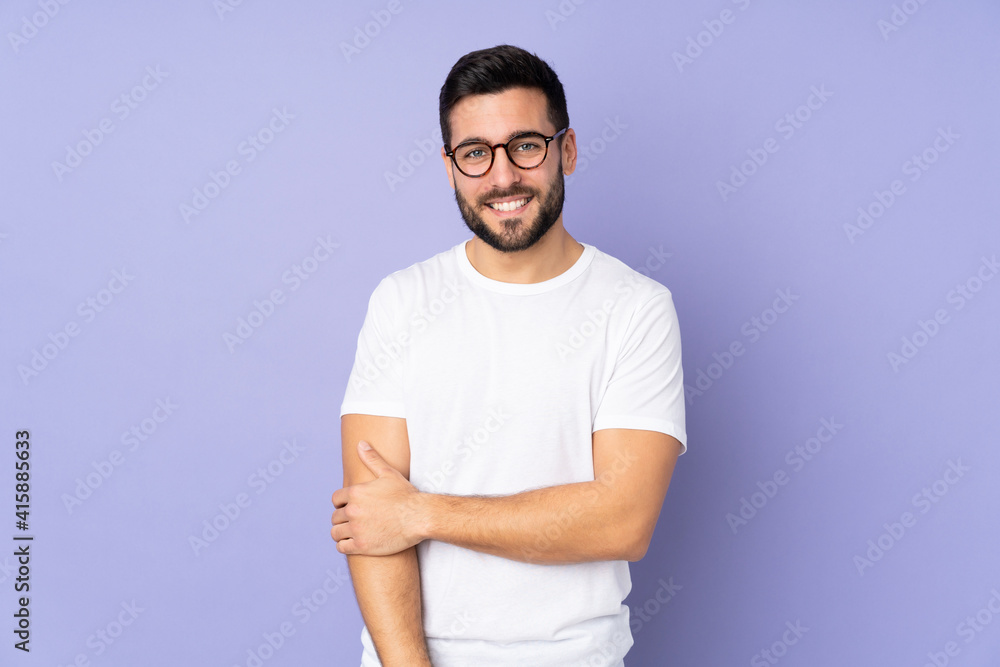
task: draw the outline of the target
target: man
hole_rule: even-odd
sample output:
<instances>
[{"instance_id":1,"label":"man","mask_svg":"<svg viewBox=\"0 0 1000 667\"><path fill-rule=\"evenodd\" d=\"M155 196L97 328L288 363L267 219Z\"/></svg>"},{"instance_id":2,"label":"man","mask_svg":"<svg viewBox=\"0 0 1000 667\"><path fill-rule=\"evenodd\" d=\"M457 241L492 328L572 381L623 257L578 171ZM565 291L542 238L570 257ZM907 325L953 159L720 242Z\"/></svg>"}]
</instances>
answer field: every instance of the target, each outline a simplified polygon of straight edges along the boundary
<instances>
[{"instance_id":1,"label":"man","mask_svg":"<svg viewBox=\"0 0 1000 667\"><path fill-rule=\"evenodd\" d=\"M462 216L475 238L383 279L371 296L342 410L344 487L333 494L332 536L347 559L364 621L362 666L446 667L620 665L632 643L628 607L622 604L631 587L628 564L645 555L678 457L686 448L680 333L670 291L607 254L574 240L563 226L564 175L573 173L578 153L561 83L548 65L522 48L500 46L467 54L454 65L440 92L442 158Z\"/></svg>"}]
</instances>

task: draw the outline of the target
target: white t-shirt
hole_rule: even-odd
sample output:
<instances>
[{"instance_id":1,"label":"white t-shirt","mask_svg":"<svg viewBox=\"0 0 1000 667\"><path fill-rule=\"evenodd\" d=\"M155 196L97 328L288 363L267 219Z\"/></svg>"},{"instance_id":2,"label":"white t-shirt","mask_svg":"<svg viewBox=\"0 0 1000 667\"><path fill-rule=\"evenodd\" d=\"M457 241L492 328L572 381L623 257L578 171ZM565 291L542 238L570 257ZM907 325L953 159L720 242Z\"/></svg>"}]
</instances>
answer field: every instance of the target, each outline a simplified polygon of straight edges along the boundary
<instances>
[{"instance_id":1,"label":"white t-shirt","mask_svg":"<svg viewBox=\"0 0 1000 667\"><path fill-rule=\"evenodd\" d=\"M686 446L685 413L679 328L670 290L588 244L575 264L561 275L539 283L517 284L497 281L480 274L469 261L463 244L383 278L370 299L341 412L405 418L410 446L410 481L421 491L459 495L508 495L536 488L594 480L592 433L607 428L645 429L670 434ZM424 630L434 667L619 665L632 643L628 607L622 603L632 587L627 560L562 565L528 564L428 539L417 546L422 592ZM368 631L363 628L364 665L379 665ZM548 538L540 535L535 548L544 548Z\"/></svg>"}]
</instances>

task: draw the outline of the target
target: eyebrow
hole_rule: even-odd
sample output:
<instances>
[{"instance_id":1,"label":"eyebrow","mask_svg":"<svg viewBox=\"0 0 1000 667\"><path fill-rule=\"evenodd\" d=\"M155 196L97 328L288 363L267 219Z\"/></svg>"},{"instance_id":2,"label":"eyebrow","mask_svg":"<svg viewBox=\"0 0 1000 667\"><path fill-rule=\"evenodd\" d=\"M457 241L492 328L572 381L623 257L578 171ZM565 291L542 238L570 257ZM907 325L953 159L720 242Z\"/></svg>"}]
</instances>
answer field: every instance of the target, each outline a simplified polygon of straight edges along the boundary
<instances>
[{"instance_id":1,"label":"eyebrow","mask_svg":"<svg viewBox=\"0 0 1000 667\"><path fill-rule=\"evenodd\" d=\"M506 138L502 143L506 143L517 136L524 134L539 134L545 137L544 133L534 129L517 129L508 134ZM467 138L455 144L456 146L471 142L479 142L493 145L491 143L491 142L480 136Z\"/></svg>"}]
</instances>

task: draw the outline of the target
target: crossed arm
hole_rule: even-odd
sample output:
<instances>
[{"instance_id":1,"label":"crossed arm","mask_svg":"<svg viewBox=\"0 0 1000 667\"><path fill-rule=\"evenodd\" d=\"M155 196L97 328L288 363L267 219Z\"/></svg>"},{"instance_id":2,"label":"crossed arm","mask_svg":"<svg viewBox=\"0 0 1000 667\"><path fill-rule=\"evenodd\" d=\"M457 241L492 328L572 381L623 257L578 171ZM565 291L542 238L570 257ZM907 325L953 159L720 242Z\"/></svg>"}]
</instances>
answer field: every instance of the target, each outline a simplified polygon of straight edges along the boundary
<instances>
[{"instance_id":1,"label":"crossed arm","mask_svg":"<svg viewBox=\"0 0 1000 667\"><path fill-rule=\"evenodd\" d=\"M375 448L364 449L367 441L358 442L357 457L372 476L371 481L344 487L333 494L332 536L340 553L378 556L396 554L428 538L511 559L536 563L572 563L602 560L639 560L646 554L681 446L675 438L658 432L626 429L605 429L593 433L595 480L536 489L506 496L456 496L419 492L408 480L408 444L405 470L401 470ZM343 440L346 458L350 440ZM344 419L360 416L345 414Z\"/></svg>"},{"instance_id":2,"label":"crossed arm","mask_svg":"<svg viewBox=\"0 0 1000 667\"><path fill-rule=\"evenodd\" d=\"M414 545L428 538L515 560L534 563L572 563L602 560L640 560L647 550L682 445L675 438L658 432L626 429L605 429L592 434L595 480L542 488L506 496L454 496L419 492L409 481L409 446L404 419L352 414L342 416L344 486L333 494L332 536L339 552L347 554L359 606L384 665L430 665L422 629L420 582Z\"/></svg>"}]
</instances>

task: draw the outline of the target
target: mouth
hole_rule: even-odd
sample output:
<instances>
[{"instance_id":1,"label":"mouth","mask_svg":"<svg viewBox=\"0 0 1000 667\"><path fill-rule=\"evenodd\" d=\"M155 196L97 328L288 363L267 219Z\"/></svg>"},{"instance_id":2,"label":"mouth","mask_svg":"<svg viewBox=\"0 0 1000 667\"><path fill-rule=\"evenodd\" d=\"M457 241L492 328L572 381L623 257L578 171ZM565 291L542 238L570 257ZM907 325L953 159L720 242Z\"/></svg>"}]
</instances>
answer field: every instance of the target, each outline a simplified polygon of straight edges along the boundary
<instances>
[{"instance_id":1,"label":"mouth","mask_svg":"<svg viewBox=\"0 0 1000 667\"><path fill-rule=\"evenodd\" d=\"M526 195L520 197L512 197L487 203L486 205L495 212L502 213L517 213L524 209L534 198Z\"/></svg>"}]
</instances>

